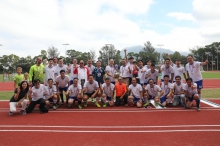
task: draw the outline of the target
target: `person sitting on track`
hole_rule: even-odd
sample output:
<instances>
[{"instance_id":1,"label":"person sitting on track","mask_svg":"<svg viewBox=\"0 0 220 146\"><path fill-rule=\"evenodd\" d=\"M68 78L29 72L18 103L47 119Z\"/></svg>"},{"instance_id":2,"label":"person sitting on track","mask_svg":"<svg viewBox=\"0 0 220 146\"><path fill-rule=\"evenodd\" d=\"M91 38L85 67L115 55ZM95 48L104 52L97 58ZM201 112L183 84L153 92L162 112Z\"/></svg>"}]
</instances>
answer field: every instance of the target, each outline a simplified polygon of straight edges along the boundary
<instances>
[{"instance_id":1,"label":"person sitting on track","mask_svg":"<svg viewBox=\"0 0 220 146\"><path fill-rule=\"evenodd\" d=\"M184 83L182 83L181 78L180 76L176 76L175 78L174 89L174 97L173 106L177 106L181 103L184 108L186 108L186 101L184 91L183 89Z\"/></svg>"},{"instance_id":2,"label":"person sitting on track","mask_svg":"<svg viewBox=\"0 0 220 146\"><path fill-rule=\"evenodd\" d=\"M82 94L81 90L82 92L82 88L81 86L78 82L78 78L74 78L73 80L73 84L69 86L69 87L66 93L66 97L68 97L68 107L70 107L74 106L75 101L78 101L78 108L81 109L82 109L81 103L82 101Z\"/></svg>"},{"instance_id":3,"label":"person sitting on track","mask_svg":"<svg viewBox=\"0 0 220 146\"><path fill-rule=\"evenodd\" d=\"M171 106L174 104L172 104L173 100L173 84L169 82L169 75L165 75L164 78L164 82L161 83L161 88L164 92L163 96L160 98L160 103L159 103L160 105L165 107L167 103L170 107Z\"/></svg>"},{"instance_id":4,"label":"person sitting on track","mask_svg":"<svg viewBox=\"0 0 220 146\"><path fill-rule=\"evenodd\" d=\"M127 90L128 92L127 87L127 86L123 81L121 76L119 76L118 81L119 82L116 82L115 86L116 96L116 100L115 105L118 106L119 106L121 101L123 100L125 106L128 106L127 101L128 97Z\"/></svg>"},{"instance_id":5,"label":"person sitting on track","mask_svg":"<svg viewBox=\"0 0 220 146\"><path fill-rule=\"evenodd\" d=\"M187 78L186 81L186 83L183 88L186 96L187 102L187 108L191 108L192 104L192 101L195 100L196 100L197 111L198 109L198 111L202 110L200 108L200 100L197 89L197 85L195 82L194 84L192 78Z\"/></svg>"},{"instance_id":6,"label":"person sitting on track","mask_svg":"<svg viewBox=\"0 0 220 146\"><path fill-rule=\"evenodd\" d=\"M44 99L44 95L48 93L45 92L45 88L43 84L40 84L40 80L39 79L35 79L34 82L34 87L30 88L29 91L29 95L28 95L30 103L26 110L27 113L31 113L37 104L41 104L39 106L40 113L45 113L49 111L45 108L46 103Z\"/></svg>"},{"instance_id":7,"label":"person sitting on track","mask_svg":"<svg viewBox=\"0 0 220 146\"><path fill-rule=\"evenodd\" d=\"M149 84L143 87L144 91L144 98L143 96L145 104L144 105L145 107L149 105L149 100L153 99L155 103L156 106L158 106L158 104L160 101L160 99L164 93L160 87L161 86L156 85L155 83L154 85L154 80L152 79L150 79L148 80ZM158 93L158 92L160 92L159 96Z\"/></svg>"},{"instance_id":8,"label":"person sitting on track","mask_svg":"<svg viewBox=\"0 0 220 146\"><path fill-rule=\"evenodd\" d=\"M10 116L14 114L12 113L16 111L16 105L18 105L18 108L21 104L21 108L20 113L23 115L27 114L26 113L26 109L25 111L27 103L27 102L26 98L29 90L28 82L27 81L23 81L21 82L19 87L15 89L13 97L11 98L9 103L10 109L9 116L10 114Z\"/></svg>"},{"instance_id":9,"label":"person sitting on track","mask_svg":"<svg viewBox=\"0 0 220 146\"><path fill-rule=\"evenodd\" d=\"M47 82L47 86L45 86L45 91L47 94L45 96L45 101L48 108L49 108L50 103L54 104L53 105L53 109L56 110L57 106L57 99L58 99L56 86L54 85L53 84L53 79L51 78L49 78Z\"/></svg>"},{"instance_id":10,"label":"person sitting on track","mask_svg":"<svg viewBox=\"0 0 220 146\"><path fill-rule=\"evenodd\" d=\"M61 105L62 104L64 104L63 94L63 90L65 92L67 92L68 86L69 88L70 81L69 77L66 75L65 74L65 70L60 70L60 76L57 76L56 79L56 86L58 93L58 94L60 97L62 101ZM66 104L68 104L68 99L66 99Z\"/></svg>"},{"instance_id":11,"label":"person sitting on track","mask_svg":"<svg viewBox=\"0 0 220 146\"><path fill-rule=\"evenodd\" d=\"M106 106L108 102L111 107L114 106L114 91L115 85L112 83L111 82L110 78L106 77L108 78L105 78L105 83L100 86L100 88L102 95L102 99L101 97L103 104L104 102L103 107L107 107Z\"/></svg>"},{"instance_id":12,"label":"person sitting on track","mask_svg":"<svg viewBox=\"0 0 220 146\"><path fill-rule=\"evenodd\" d=\"M137 80L134 76L132 79L132 83L133 84L129 85L128 90L130 92L130 96L128 96L128 99L130 106L134 106L134 100L136 103L137 107L142 107L142 106L143 90L141 85L137 83Z\"/></svg>"},{"instance_id":13,"label":"person sitting on track","mask_svg":"<svg viewBox=\"0 0 220 146\"><path fill-rule=\"evenodd\" d=\"M87 81L84 83L83 90L84 96L83 94L84 107L87 107L87 101L89 98L90 96L92 100L93 99L96 98L95 106L96 105L98 107L100 107L99 103L98 103L100 98L98 97L102 96L98 94L99 90L99 86L97 81L94 80L94 77L91 73L89 76L89 81Z\"/></svg>"}]
</instances>

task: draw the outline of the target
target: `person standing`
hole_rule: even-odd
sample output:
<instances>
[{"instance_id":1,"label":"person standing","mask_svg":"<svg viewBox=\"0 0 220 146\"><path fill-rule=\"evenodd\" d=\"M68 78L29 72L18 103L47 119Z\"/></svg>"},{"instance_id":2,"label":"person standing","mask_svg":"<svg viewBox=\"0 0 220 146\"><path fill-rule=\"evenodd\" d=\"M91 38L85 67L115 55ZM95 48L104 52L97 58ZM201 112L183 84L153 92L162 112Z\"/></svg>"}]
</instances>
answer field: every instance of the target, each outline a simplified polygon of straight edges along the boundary
<instances>
[{"instance_id":1,"label":"person standing","mask_svg":"<svg viewBox=\"0 0 220 146\"><path fill-rule=\"evenodd\" d=\"M48 59L49 64L46 66L45 66L44 70L45 74L45 78L44 81L45 85L48 85L48 79L52 79L52 80L55 85L55 67L53 65L53 59Z\"/></svg>"},{"instance_id":2,"label":"person standing","mask_svg":"<svg viewBox=\"0 0 220 146\"><path fill-rule=\"evenodd\" d=\"M168 75L170 80L168 81L171 83L173 83L174 75L174 70L172 66L170 65L170 61L171 62L169 58L166 58L165 60L165 64L160 67L159 68L159 72L162 72L161 81L163 82L164 80L164 76L167 75Z\"/></svg>"},{"instance_id":3,"label":"person standing","mask_svg":"<svg viewBox=\"0 0 220 146\"><path fill-rule=\"evenodd\" d=\"M155 85L156 84L158 83L158 77L159 73L158 70L155 69L155 64L151 64L151 69L147 70L146 77L146 78L153 79ZM149 79L147 83L148 85L149 81Z\"/></svg>"},{"instance_id":4,"label":"person standing","mask_svg":"<svg viewBox=\"0 0 220 146\"><path fill-rule=\"evenodd\" d=\"M110 78L111 83L114 84L115 84L115 76L114 76L116 72L116 70L114 66L114 60L112 59L109 60L109 64L110 65L106 66L106 73L108 78Z\"/></svg>"},{"instance_id":5,"label":"person standing","mask_svg":"<svg viewBox=\"0 0 220 146\"><path fill-rule=\"evenodd\" d=\"M97 81L100 87L100 84L103 84L104 83L104 79L103 78L105 74L105 72L103 68L101 67L101 63L102 62L98 61L97 60L96 67L93 72L94 77L95 81Z\"/></svg>"},{"instance_id":6,"label":"person standing","mask_svg":"<svg viewBox=\"0 0 220 146\"><path fill-rule=\"evenodd\" d=\"M44 73L43 75L44 69L44 65L40 63L42 63L42 59L41 57L37 57L36 64L32 66L31 67L29 71L29 85L34 85L32 81L36 80L34 79L39 79L40 83L43 84L44 82Z\"/></svg>"},{"instance_id":7,"label":"person standing","mask_svg":"<svg viewBox=\"0 0 220 146\"><path fill-rule=\"evenodd\" d=\"M89 74L92 74L95 68L96 67L92 65L92 59L88 59L87 64L85 67L87 67L89 70Z\"/></svg>"},{"instance_id":8,"label":"person standing","mask_svg":"<svg viewBox=\"0 0 220 146\"><path fill-rule=\"evenodd\" d=\"M79 75L75 74L75 70L77 70L79 66L77 63L77 59L73 59L73 64L70 65L68 71L69 74L70 72L70 85L74 84L73 83L73 79L75 78L78 78L78 76Z\"/></svg>"},{"instance_id":9,"label":"person standing","mask_svg":"<svg viewBox=\"0 0 220 146\"><path fill-rule=\"evenodd\" d=\"M58 58L57 57L53 57L53 65L55 68L58 64Z\"/></svg>"},{"instance_id":10,"label":"person standing","mask_svg":"<svg viewBox=\"0 0 220 146\"><path fill-rule=\"evenodd\" d=\"M120 68L120 75L122 78L124 83L128 86L129 86L129 82L130 72L128 68L128 66L126 66L126 62L123 58L122 61L122 66Z\"/></svg>"},{"instance_id":11,"label":"person standing","mask_svg":"<svg viewBox=\"0 0 220 146\"><path fill-rule=\"evenodd\" d=\"M17 67L17 73L14 77L14 89L18 88L20 85L20 84L24 78L24 75L22 73L22 68L21 67Z\"/></svg>"},{"instance_id":12,"label":"person standing","mask_svg":"<svg viewBox=\"0 0 220 146\"><path fill-rule=\"evenodd\" d=\"M141 60L138 61L139 66L138 77L138 83L142 86L143 86L145 82L145 78L146 74L147 71L145 67L143 67L143 61Z\"/></svg>"},{"instance_id":13,"label":"person standing","mask_svg":"<svg viewBox=\"0 0 220 146\"><path fill-rule=\"evenodd\" d=\"M68 72L68 66L63 63L63 59L61 58L59 58L58 61L58 65L56 66L55 73L55 78L60 75L60 71L63 70L64 70L66 75Z\"/></svg>"}]
</instances>

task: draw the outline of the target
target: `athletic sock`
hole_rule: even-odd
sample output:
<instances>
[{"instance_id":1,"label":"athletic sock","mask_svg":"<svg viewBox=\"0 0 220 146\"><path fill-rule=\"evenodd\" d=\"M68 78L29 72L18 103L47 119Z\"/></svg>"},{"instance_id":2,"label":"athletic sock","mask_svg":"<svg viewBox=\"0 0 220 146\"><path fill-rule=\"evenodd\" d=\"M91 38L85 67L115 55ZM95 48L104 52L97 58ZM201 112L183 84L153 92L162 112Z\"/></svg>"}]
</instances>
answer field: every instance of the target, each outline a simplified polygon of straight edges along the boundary
<instances>
[{"instance_id":1,"label":"athletic sock","mask_svg":"<svg viewBox=\"0 0 220 146\"><path fill-rule=\"evenodd\" d=\"M197 108L201 107L200 106L200 99L197 99L196 102Z\"/></svg>"}]
</instances>

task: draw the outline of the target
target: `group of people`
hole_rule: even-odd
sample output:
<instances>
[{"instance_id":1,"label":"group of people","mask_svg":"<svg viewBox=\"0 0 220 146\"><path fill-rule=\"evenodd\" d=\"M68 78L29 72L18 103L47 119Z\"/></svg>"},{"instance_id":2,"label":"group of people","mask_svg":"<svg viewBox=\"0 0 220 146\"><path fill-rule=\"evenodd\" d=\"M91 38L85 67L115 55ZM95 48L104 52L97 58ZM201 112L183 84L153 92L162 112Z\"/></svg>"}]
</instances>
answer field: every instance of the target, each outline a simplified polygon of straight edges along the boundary
<instances>
[{"instance_id":1,"label":"group of people","mask_svg":"<svg viewBox=\"0 0 220 146\"><path fill-rule=\"evenodd\" d=\"M187 58L188 63L184 66L186 67L181 66L181 60L177 60L173 63L168 54L163 65L160 64L158 70L157 70L155 65L149 60L145 66L142 60L134 61L134 57L127 58L126 49L125 52L125 59L122 59L120 69L115 68L113 59L109 59L109 64L105 69L101 67L101 62L97 61L94 67L90 58L85 65L83 60L77 61L77 59L73 59L73 63L68 66L63 63L63 59L55 57L51 59L48 59L48 63L42 63L42 58L38 57L35 65L31 66L29 73L22 74L22 68L18 67L17 70L17 74L14 78L14 94L9 102L10 108L9 115L13 115L16 110L16 106L21 107L20 113L22 114L31 113L38 103L40 113L46 113L51 105L54 110L61 105L66 104L69 108L74 107L76 102L79 109L81 109L88 106L88 99L92 101L96 107L116 106L120 106L123 102L124 106L150 107L150 100L154 101L154 106L158 106L162 107L169 106L177 106L181 104L184 108L190 108L192 105L192 101L195 99L197 110L200 110L201 89L203 88L202 76L200 70L200 66L206 65L209 61L201 62L196 62L190 54ZM161 72L161 82L158 81L158 77ZM64 94L66 98L66 103L64 103Z\"/></svg>"}]
</instances>

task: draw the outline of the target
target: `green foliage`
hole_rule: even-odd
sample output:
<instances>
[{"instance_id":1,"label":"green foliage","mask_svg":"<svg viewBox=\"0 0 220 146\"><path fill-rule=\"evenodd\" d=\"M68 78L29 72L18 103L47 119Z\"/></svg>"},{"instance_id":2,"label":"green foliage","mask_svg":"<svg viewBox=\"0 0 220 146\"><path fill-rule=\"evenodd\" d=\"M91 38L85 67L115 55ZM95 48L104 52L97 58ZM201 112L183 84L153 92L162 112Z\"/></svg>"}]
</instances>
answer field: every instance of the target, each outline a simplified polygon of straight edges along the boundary
<instances>
[{"instance_id":1,"label":"green foliage","mask_svg":"<svg viewBox=\"0 0 220 146\"><path fill-rule=\"evenodd\" d=\"M50 58L58 57L60 53L59 53L57 48L53 46L49 46L51 47L48 47L47 53L47 57Z\"/></svg>"}]
</instances>

